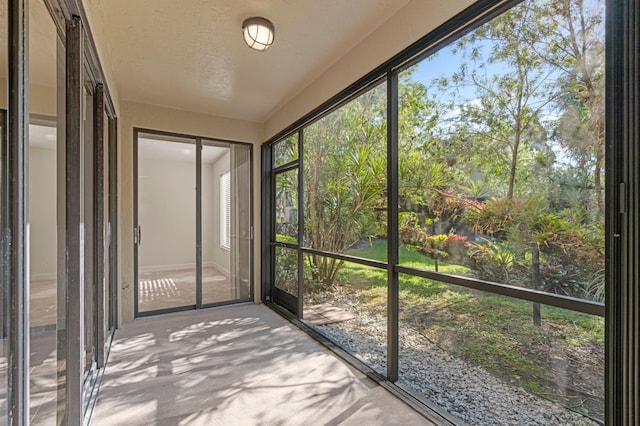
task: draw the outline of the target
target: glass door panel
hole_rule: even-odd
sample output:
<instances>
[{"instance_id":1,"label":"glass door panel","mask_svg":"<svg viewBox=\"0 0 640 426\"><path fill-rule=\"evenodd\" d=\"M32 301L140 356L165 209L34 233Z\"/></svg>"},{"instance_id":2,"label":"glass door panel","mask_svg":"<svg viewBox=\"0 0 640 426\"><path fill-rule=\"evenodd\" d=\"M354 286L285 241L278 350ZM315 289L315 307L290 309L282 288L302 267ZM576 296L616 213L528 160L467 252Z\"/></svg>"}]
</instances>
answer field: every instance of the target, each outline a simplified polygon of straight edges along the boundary
<instances>
[{"instance_id":1,"label":"glass door panel","mask_svg":"<svg viewBox=\"0 0 640 426\"><path fill-rule=\"evenodd\" d=\"M196 168L195 141L190 139L169 138L146 134L141 134L138 138L138 256L138 312L146 312L163 310L196 305L196 195L195 184Z\"/></svg>"},{"instance_id":2,"label":"glass door panel","mask_svg":"<svg viewBox=\"0 0 640 426\"><path fill-rule=\"evenodd\" d=\"M275 200L276 241L285 243L298 244L298 168L277 174L275 180L276 187Z\"/></svg>"},{"instance_id":3,"label":"glass door panel","mask_svg":"<svg viewBox=\"0 0 640 426\"><path fill-rule=\"evenodd\" d=\"M289 249L284 247L276 246L275 251L275 278L274 283L276 288L295 297L298 297L298 255L296 250Z\"/></svg>"},{"instance_id":4,"label":"glass door panel","mask_svg":"<svg viewBox=\"0 0 640 426\"><path fill-rule=\"evenodd\" d=\"M300 239L299 232L298 207L299 187L299 173L297 165L293 165L293 167L278 171L274 177L274 215L275 231L273 236L275 261L272 294L274 300L293 312L298 313L299 280L298 278L299 266L298 248ZM285 148L289 146L288 140L278 143L274 148L277 161L279 153L290 151L287 149L281 149L284 143Z\"/></svg>"},{"instance_id":5,"label":"glass door panel","mask_svg":"<svg viewBox=\"0 0 640 426\"><path fill-rule=\"evenodd\" d=\"M0 366L0 424L4 424L8 423L8 385L9 376L8 372L9 342L9 302L8 298L9 292L9 282L5 278L5 271L3 266L0 262ZM0 111L0 147L4 150L7 143L6 136L6 105L2 99L3 107ZM5 164L4 156L0 155L0 186L5 184L2 182ZM4 204L3 199L0 199L0 225L3 221L4 209L9 207ZM5 20L0 20L0 35L6 34L6 24ZM6 8L6 2L0 2L0 7ZM3 52L3 58L6 57L6 52ZM4 77L5 73L3 70L1 77Z\"/></svg>"},{"instance_id":6,"label":"glass door panel","mask_svg":"<svg viewBox=\"0 0 640 426\"><path fill-rule=\"evenodd\" d=\"M110 255L111 251L111 240L109 198L110 191L109 182L109 166L110 162L109 153L109 119L105 111L103 115L103 173L101 177L103 184L103 193L100 202L103 209L103 246L104 250L103 255L103 295L104 322L102 325L105 331L104 335L106 336L112 325L110 304L111 300L110 284L111 280L111 259Z\"/></svg>"},{"instance_id":7,"label":"glass door panel","mask_svg":"<svg viewBox=\"0 0 640 426\"><path fill-rule=\"evenodd\" d=\"M231 266L233 294L234 299L247 299L251 297L252 265L252 205L251 198L252 194L251 147L244 145L231 145L231 152L232 167L231 172Z\"/></svg>"},{"instance_id":8,"label":"glass door panel","mask_svg":"<svg viewBox=\"0 0 640 426\"><path fill-rule=\"evenodd\" d=\"M230 174L231 162L230 147L202 145L202 171L201 175L202 199L202 290L203 305L233 299L232 285L230 279L231 259L231 178Z\"/></svg>"},{"instance_id":9,"label":"glass door panel","mask_svg":"<svg viewBox=\"0 0 640 426\"><path fill-rule=\"evenodd\" d=\"M95 297L97 285L95 272L97 266L94 261L95 247L94 238L95 234L95 219L96 213L94 207L94 146L93 139L94 121L93 94L85 89L84 94L85 105L84 110L84 123L83 170L83 180L81 184L81 189L84 193L83 206L84 238L84 318L85 348L85 390L89 390L92 386L94 376L96 368L96 342L97 338ZM85 404L89 402L87 397Z\"/></svg>"},{"instance_id":10,"label":"glass door panel","mask_svg":"<svg viewBox=\"0 0 640 426\"><path fill-rule=\"evenodd\" d=\"M55 25L44 2L30 0L29 5L29 145L28 149L29 225L29 380L29 408L31 424L44 425L56 425L57 405L65 406L65 393L59 391L67 377L64 369L58 370L61 361L65 360L64 351L58 351L57 340L66 333L64 305L66 298L64 290L64 266L60 266L60 254L64 253L65 238L59 234L64 224L65 210L64 185L66 136L65 131L65 93L64 46L58 38Z\"/></svg>"},{"instance_id":11,"label":"glass door panel","mask_svg":"<svg viewBox=\"0 0 640 426\"><path fill-rule=\"evenodd\" d=\"M250 148L246 146L210 143L204 141L202 151L201 181L202 195L202 299L203 305L250 298L251 247L251 185Z\"/></svg>"},{"instance_id":12,"label":"glass door panel","mask_svg":"<svg viewBox=\"0 0 640 426\"><path fill-rule=\"evenodd\" d=\"M10 283L5 278L5 271L1 261L0 264L0 424L6 424L9 420L8 405L8 383L9 378L8 369L9 343L8 335L9 323L9 301L8 299ZM6 121L7 101L6 94L0 98L0 149L4 150L7 144ZM3 86L2 91L6 93L7 81L7 60L8 56L7 47L7 43L2 43L0 48L0 80ZM0 17L0 39L7 40L8 26L6 11L9 3L5 0L0 0L0 9L3 13ZM6 169L4 163L6 159L4 155L0 154L0 189L8 182L3 181ZM2 195L0 199L0 224L4 224L5 209L9 208ZM0 194L5 193L1 189ZM4 244L1 240L0 244Z\"/></svg>"}]
</instances>

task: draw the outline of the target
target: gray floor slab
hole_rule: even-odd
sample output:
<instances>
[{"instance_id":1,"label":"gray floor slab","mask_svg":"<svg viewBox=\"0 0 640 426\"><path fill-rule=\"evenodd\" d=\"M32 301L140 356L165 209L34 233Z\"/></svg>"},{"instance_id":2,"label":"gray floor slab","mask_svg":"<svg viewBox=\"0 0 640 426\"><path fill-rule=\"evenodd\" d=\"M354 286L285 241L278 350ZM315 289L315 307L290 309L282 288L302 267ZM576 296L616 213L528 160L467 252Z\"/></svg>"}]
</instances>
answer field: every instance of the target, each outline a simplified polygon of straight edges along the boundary
<instances>
[{"instance_id":1,"label":"gray floor slab","mask_svg":"<svg viewBox=\"0 0 640 426\"><path fill-rule=\"evenodd\" d=\"M148 317L126 324L116 333L93 418L93 425L415 425L428 425L432 424L404 403L348 365L314 340L263 305L242 305L237 306Z\"/></svg>"}]
</instances>

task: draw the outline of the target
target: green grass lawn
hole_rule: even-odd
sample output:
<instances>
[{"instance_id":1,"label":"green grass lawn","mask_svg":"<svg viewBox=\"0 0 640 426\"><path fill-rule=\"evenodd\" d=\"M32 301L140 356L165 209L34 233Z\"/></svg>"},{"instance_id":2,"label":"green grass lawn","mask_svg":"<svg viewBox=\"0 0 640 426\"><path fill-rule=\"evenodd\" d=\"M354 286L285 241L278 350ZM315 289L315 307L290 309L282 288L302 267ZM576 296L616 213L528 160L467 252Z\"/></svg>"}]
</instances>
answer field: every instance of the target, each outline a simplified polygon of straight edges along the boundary
<instances>
[{"instance_id":1,"label":"green grass lawn","mask_svg":"<svg viewBox=\"0 0 640 426\"><path fill-rule=\"evenodd\" d=\"M596 417L603 417L603 388L604 318L542 305L542 327L534 326L532 319L532 303L463 288L415 276L400 274L400 314L401 322L414 328L451 353L485 369L507 381ZM385 315L387 296L387 271L346 262L338 276L338 281L357 290L364 308ZM434 270L434 260L401 246L400 253L401 264L429 270ZM355 256L384 261L387 257L387 241L377 240L373 246L349 252ZM439 272L461 275L470 274L467 268L440 262Z\"/></svg>"}]
</instances>

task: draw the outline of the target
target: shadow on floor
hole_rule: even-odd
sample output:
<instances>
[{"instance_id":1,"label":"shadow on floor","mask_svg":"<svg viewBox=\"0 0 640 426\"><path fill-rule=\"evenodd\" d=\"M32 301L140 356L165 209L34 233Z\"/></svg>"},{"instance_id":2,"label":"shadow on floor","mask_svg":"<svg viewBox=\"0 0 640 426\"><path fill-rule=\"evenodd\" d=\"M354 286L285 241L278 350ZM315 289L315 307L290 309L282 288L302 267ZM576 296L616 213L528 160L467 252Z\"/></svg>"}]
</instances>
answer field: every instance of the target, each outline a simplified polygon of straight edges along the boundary
<instances>
[{"instance_id":1,"label":"shadow on floor","mask_svg":"<svg viewBox=\"0 0 640 426\"><path fill-rule=\"evenodd\" d=\"M146 318L126 324L116 334L93 419L93 425L311 425L422 425L431 423L385 390L350 367L315 341L263 305L244 305L200 311L186 312Z\"/></svg>"}]
</instances>

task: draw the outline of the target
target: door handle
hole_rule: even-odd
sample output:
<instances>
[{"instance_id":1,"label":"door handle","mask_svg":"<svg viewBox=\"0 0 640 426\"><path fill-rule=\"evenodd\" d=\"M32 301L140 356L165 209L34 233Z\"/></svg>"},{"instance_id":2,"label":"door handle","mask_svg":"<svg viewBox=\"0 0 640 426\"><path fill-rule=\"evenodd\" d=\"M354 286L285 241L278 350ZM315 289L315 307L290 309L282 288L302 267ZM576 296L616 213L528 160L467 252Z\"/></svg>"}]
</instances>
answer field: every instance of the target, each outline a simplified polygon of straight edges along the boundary
<instances>
[{"instance_id":1,"label":"door handle","mask_svg":"<svg viewBox=\"0 0 640 426\"><path fill-rule=\"evenodd\" d=\"M141 226L139 225L135 227L134 228L134 244L140 246L141 244Z\"/></svg>"}]
</instances>

